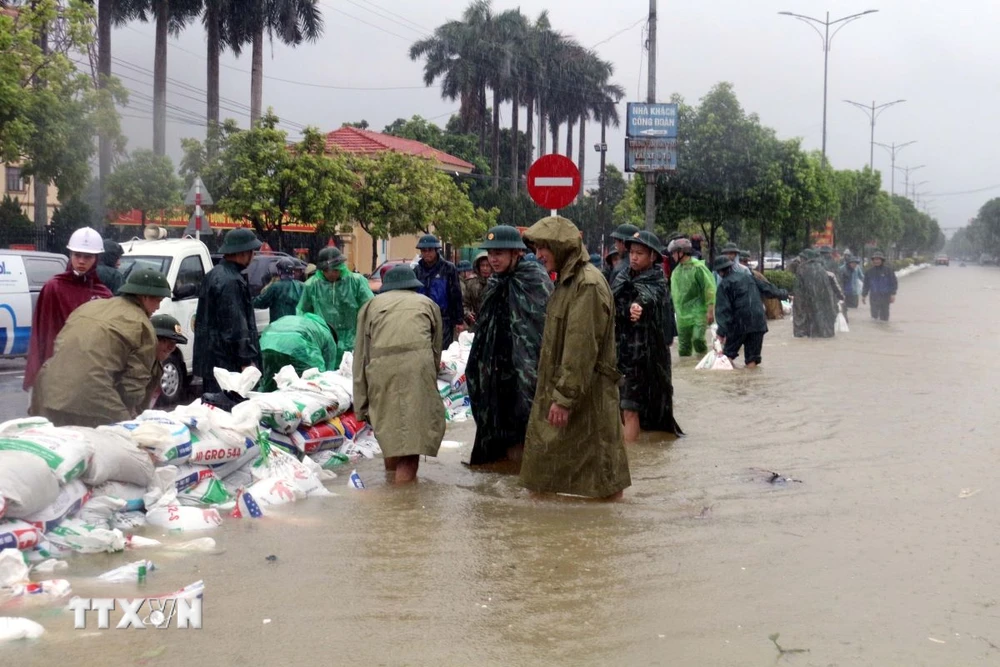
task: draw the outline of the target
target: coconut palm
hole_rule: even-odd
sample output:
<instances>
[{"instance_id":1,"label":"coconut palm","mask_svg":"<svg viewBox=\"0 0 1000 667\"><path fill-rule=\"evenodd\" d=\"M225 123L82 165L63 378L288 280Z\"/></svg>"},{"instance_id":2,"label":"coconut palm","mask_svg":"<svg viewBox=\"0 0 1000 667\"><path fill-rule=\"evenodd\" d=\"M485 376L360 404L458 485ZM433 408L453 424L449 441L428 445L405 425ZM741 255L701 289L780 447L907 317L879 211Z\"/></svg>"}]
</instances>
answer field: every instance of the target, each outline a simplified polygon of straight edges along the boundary
<instances>
[{"instance_id":1,"label":"coconut palm","mask_svg":"<svg viewBox=\"0 0 1000 667\"><path fill-rule=\"evenodd\" d=\"M218 148L218 140L217 133L220 126L220 56L223 48L230 48L236 52L240 44L245 43L246 39L239 34L239 28L242 24L238 13L240 4L238 0L203 0L204 10L202 17L202 22L206 32L207 64L206 77L206 88L207 104L206 115L208 128L206 146L209 157L214 156Z\"/></svg>"}]
</instances>

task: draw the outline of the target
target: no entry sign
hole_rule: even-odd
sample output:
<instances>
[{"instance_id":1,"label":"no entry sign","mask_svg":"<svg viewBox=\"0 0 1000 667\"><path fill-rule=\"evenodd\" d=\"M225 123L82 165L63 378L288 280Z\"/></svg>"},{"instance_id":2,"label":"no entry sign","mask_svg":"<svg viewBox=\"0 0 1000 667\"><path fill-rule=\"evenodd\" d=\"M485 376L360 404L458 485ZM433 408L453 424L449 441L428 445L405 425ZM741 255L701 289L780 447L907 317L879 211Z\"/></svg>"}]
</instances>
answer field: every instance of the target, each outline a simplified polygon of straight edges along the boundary
<instances>
[{"instance_id":1,"label":"no entry sign","mask_svg":"<svg viewBox=\"0 0 1000 667\"><path fill-rule=\"evenodd\" d=\"M529 195L540 207L550 210L561 209L571 204L575 200L580 189L581 181L580 173L573 161L567 157L557 154L550 154L541 157L532 164L527 173L527 184Z\"/></svg>"}]
</instances>

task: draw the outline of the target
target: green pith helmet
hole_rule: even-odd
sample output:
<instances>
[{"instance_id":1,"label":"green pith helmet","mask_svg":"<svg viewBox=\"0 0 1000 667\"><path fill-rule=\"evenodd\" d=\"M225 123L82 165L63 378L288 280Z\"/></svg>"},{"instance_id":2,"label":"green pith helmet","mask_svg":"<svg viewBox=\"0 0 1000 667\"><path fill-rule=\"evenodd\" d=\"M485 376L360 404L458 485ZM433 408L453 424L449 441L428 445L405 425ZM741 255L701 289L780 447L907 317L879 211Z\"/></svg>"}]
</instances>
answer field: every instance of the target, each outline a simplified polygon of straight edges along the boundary
<instances>
[{"instance_id":1,"label":"green pith helmet","mask_svg":"<svg viewBox=\"0 0 1000 667\"><path fill-rule=\"evenodd\" d=\"M861 262L859 258L852 255L845 257L845 264L849 264L854 263L856 264Z\"/></svg>"},{"instance_id":2,"label":"green pith helmet","mask_svg":"<svg viewBox=\"0 0 1000 667\"><path fill-rule=\"evenodd\" d=\"M736 244L730 242L723 246L719 253L725 254L732 253L740 254L740 250Z\"/></svg>"},{"instance_id":3,"label":"green pith helmet","mask_svg":"<svg viewBox=\"0 0 1000 667\"><path fill-rule=\"evenodd\" d=\"M336 247L325 247L320 252L317 259L317 270L324 271L331 268L335 268L341 265L346 261L340 249Z\"/></svg>"},{"instance_id":4,"label":"green pith helmet","mask_svg":"<svg viewBox=\"0 0 1000 667\"><path fill-rule=\"evenodd\" d=\"M500 225L492 228L487 233L485 242L480 247L485 250L496 249L527 250L520 233L515 227L504 225Z\"/></svg>"},{"instance_id":5,"label":"green pith helmet","mask_svg":"<svg viewBox=\"0 0 1000 667\"><path fill-rule=\"evenodd\" d=\"M719 272L725 269L733 267L733 262L729 258L724 255L720 255L716 257L713 263L713 271Z\"/></svg>"},{"instance_id":6,"label":"green pith helmet","mask_svg":"<svg viewBox=\"0 0 1000 667\"><path fill-rule=\"evenodd\" d=\"M600 268L602 264L601 256L597 253L591 253L589 256L590 263L594 266Z\"/></svg>"},{"instance_id":7,"label":"green pith helmet","mask_svg":"<svg viewBox=\"0 0 1000 667\"><path fill-rule=\"evenodd\" d=\"M643 230L634 232L631 238L625 241L627 249L633 244L637 244L649 248L662 258L663 251L662 246L657 236L651 232Z\"/></svg>"},{"instance_id":8,"label":"green pith helmet","mask_svg":"<svg viewBox=\"0 0 1000 667\"><path fill-rule=\"evenodd\" d=\"M637 226L626 223L625 224L619 225L611 235L612 238L621 241L626 242L633 237L636 232L640 231Z\"/></svg>"},{"instance_id":9,"label":"green pith helmet","mask_svg":"<svg viewBox=\"0 0 1000 667\"><path fill-rule=\"evenodd\" d=\"M462 260L456 264L456 270L460 272L470 272L474 271L472 263L467 260Z\"/></svg>"},{"instance_id":10,"label":"green pith helmet","mask_svg":"<svg viewBox=\"0 0 1000 667\"><path fill-rule=\"evenodd\" d=\"M245 252L258 250L262 244L251 230L246 228L238 228L227 232L223 243L218 252L223 255L231 255Z\"/></svg>"},{"instance_id":11,"label":"green pith helmet","mask_svg":"<svg viewBox=\"0 0 1000 667\"><path fill-rule=\"evenodd\" d=\"M424 234L419 240L416 246L417 250L430 249L441 249L442 246L440 241L432 234Z\"/></svg>"},{"instance_id":12,"label":"green pith helmet","mask_svg":"<svg viewBox=\"0 0 1000 667\"><path fill-rule=\"evenodd\" d=\"M395 290L418 290L424 286L417 279L413 269L405 265L394 267L387 272L383 278L380 294Z\"/></svg>"},{"instance_id":13,"label":"green pith helmet","mask_svg":"<svg viewBox=\"0 0 1000 667\"><path fill-rule=\"evenodd\" d=\"M751 258L751 254L749 251L745 250L740 250L739 253L740 259L744 259L748 260Z\"/></svg>"},{"instance_id":14,"label":"green pith helmet","mask_svg":"<svg viewBox=\"0 0 1000 667\"><path fill-rule=\"evenodd\" d=\"M806 260L812 260L820 258L820 254L816 249L809 248L802 251L801 256Z\"/></svg>"},{"instance_id":15,"label":"green pith helmet","mask_svg":"<svg viewBox=\"0 0 1000 667\"><path fill-rule=\"evenodd\" d=\"M880 259L885 260L885 254L880 251L876 251L872 254L871 258L874 260L875 259Z\"/></svg>"},{"instance_id":16,"label":"green pith helmet","mask_svg":"<svg viewBox=\"0 0 1000 667\"><path fill-rule=\"evenodd\" d=\"M165 338L176 342L179 344L185 344L189 341L183 334L181 326L177 319L167 314L157 314L150 319L158 338Z\"/></svg>"},{"instance_id":17,"label":"green pith helmet","mask_svg":"<svg viewBox=\"0 0 1000 667\"><path fill-rule=\"evenodd\" d=\"M821 245L818 249L819 253L825 255L832 255L833 251L831 247L826 245L822 246Z\"/></svg>"},{"instance_id":18,"label":"green pith helmet","mask_svg":"<svg viewBox=\"0 0 1000 667\"><path fill-rule=\"evenodd\" d=\"M169 284L165 275L150 268L141 268L130 273L126 282L119 290L119 294L128 294L145 296L168 297L172 294Z\"/></svg>"}]
</instances>

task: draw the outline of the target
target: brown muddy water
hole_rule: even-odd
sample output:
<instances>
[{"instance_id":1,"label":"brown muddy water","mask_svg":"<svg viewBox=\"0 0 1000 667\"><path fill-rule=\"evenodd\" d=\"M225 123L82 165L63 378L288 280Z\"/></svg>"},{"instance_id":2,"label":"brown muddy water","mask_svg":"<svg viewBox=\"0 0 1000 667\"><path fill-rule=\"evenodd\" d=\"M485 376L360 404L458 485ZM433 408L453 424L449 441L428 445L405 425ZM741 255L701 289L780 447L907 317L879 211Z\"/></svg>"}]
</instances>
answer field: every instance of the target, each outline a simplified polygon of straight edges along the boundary
<instances>
[{"instance_id":1,"label":"brown muddy water","mask_svg":"<svg viewBox=\"0 0 1000 667\"><path fill-rule=\"evenodd\" d=\"M903 280L890 324L877 324L855 310L850 333L827 341L793 340L789 320L775 323L765 341L763 366L758 372L695 372L692 359L675 365L676 414L688 437L668 444L651 439L630 449L633 486L619 504L531 500L510 477L470 472L459 463L472 446L472 425L452 426L447 437L466 444L421 464L421 482L409 488L388 488L377 460L358 466L369 490L350 491L344 474L331 487L339 496L303 501L259 521L229 520L212 534L224 553L175 556L147 551L159 568L144 586L96 587L85 578L138 557L140 552L72 558L67 573L76 594L127 597L166 593L200 578L206 582L203 630L96 630L73 630L72 613L40 609L25 612L48 629L43 639L0 647L3 665L671 665L1000 665L1000 540L995 512L1000 500L996 446L1000 324L1000 270L954 266L929 269ZM768 470L802 481L772 485Z\"/></svg>"}]
</instances>

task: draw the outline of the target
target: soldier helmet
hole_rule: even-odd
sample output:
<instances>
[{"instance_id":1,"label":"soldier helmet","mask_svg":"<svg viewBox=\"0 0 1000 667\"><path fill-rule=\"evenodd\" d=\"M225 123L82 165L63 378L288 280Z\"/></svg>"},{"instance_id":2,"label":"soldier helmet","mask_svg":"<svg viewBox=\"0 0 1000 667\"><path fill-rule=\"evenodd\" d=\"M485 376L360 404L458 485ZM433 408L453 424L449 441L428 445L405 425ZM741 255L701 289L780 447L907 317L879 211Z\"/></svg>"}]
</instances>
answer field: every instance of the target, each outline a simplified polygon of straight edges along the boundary
<instances>
[{"instance_id":1,"label":"soldier helmet","mask_svg":"<svg viewBox=\"0 0 1000 667\"><path fill-rule=\"evenodd\" d=\"M885 254L880 251L876 251L871 255L872 259L881 259L885 260Z\"/></svg>"},{"instance_id":2,"label":"soldier helmet","mask_svg":"<svg viewBox=\"0 0 1000 667\"><path fill-rule=\"evenodd\" d=\"M260 249L262 245L251 230L246 228L238 228L230 231L225 235L223 245L220 247L218 252L223 255L233 255Z\"/></svg>"},{"instance_id":3,"label":"soldier helmet","mask_svg":"<svg viewBox=\"0 0 1000 667\"><path fill-rule=\"evenodd\" d=\"M469 272L473 271L473 267L471 262L467 260L460 260L456 265L457 271L462 272Z\"/></svg>"},{"instance_id":4,"label":"soldier helmet","mask_svg":"<svg viewBox=\"0 0 1000 667\"><path fill-rule=\"evenodd\" d=\"M485 242L479 246L484 250L497 249L527 250L520 233L516 228L508 225L499 225L490 229L487 234Z\"/></svg>"},{"instance_id":5,"label":"soldier helmet","mask_svg":"<svg viewBox=\"0 0 1000 667\"><path fill-rule=\"evenodd\" d=\"M336 247L324 247L320 252L317 259L317 268L320 272L331 268L335 268L341 265L346 261L340 249Z\"/></svg>"},{"instance_id":6,"label":"soldier helmet","mask_svg":"<svg viewBox=\"0 0 1000 667\"><path fill-rule=\"evenodd\" d=\"M185 344L189 341L183 334L180 322L175 318L167 314L157 314L150 319L158 338L163 338L171 340L179 344Z\"/></svg>"},{"instance_id":7,"label":"soldier helmet","mask_svg":"<svg viewBox=\"0 0 1000 667\"><path fill-rule=\"evenodd\" d=\"M624 223L626 224L619 225L611 235L611 238L625 242L632 238L636 232L640 231L639 228L632 224Z\"/></svg>"},{"instance_id":8,"label":"soldier helmet","mask_svg":"<svg viewBox=\"0 0 1000 667\"><path fill-rule=\"evenodd\" d=\"M716 257L713 263L713 271L719 272L725 269L733 267L733 262L729 258L724 255L720 255Z\"/></svg>"},{"instance_id":9,"label":"soldier helmet","mask_svg":"<svg viewBox=\"0 0 1000 667\"><path fill-rule=\"evenodd\" d=\"M150 268L141 268L131 272L125 284L119 288L119 294L127 294L145 296L167 297L171 296L171 289L165 275Z\"/></svg>"},{"instance_id":10,"label":"soldier helmet","mask_svg":"<svg viewBox=\"0 0 1000 667\"><path fill-rule=\"evenodd\" d=\"M395 290L417 290L423 287L422 283L417 280L414 270L405 264L391 269L384 275L380 293L383 293Z\"/></svg>"},{"instance_id":11,"label":"soldier helmet","mask_svg":"<svg viewBox=\"0 0 1000 667\"><path fill-rule=\"evenodd\" d=\"M416 246L417 250L430 249L441 249L442 246L440 241L433 234L424 234L419 240Z\"/></svg>"},{"instance_id":12,"label":"soldier helmet","mask_svg":"<svg viewBox=\"0 0 1000 667\"><path fill-rule=\"evenodd\" d=\"M725 254L733 253L737 254L741 253L739 247L731 242L724 245L720 251L720 253Z\"/></svg>"},{"instance_id":13,"label":"soldier helmet","mask_svg":"<svg viewBox=\"0 0 1000 667\"><path fill-rule=\"evenodd\" d=\"M625 242L628 249L632 244L637 244L648 248L661 257L663 252L662 246L657 236L651 232L643 230L635 232L631 238Z\"/></svg>"}]
</instances>

